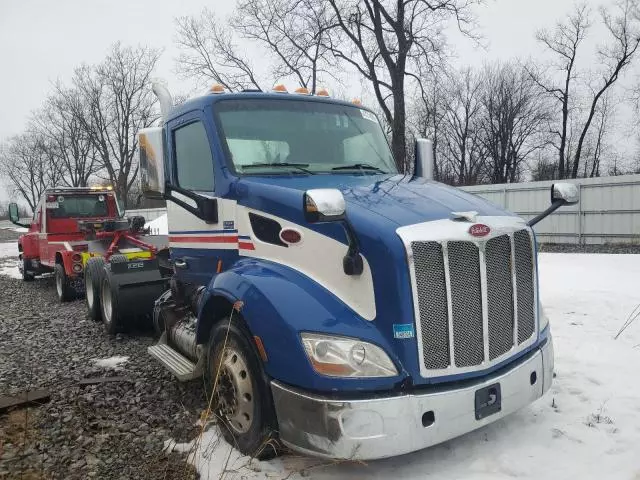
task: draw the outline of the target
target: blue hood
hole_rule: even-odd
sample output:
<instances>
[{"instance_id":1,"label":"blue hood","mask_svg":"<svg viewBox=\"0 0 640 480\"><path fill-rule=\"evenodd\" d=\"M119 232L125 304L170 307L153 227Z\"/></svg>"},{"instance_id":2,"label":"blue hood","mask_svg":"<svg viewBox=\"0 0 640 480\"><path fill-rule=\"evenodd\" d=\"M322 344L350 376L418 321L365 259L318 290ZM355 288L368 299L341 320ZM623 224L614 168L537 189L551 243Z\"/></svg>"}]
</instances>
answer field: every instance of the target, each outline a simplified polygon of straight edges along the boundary
<instances>
[{"instance_id":1,"label":"blue hood","mask_svg":"<svg viewBox=\"0 0 640 480\"><path fill-rule=\"evenodd\" d=\"M311 176L281 176L245 177L236 184L237 193L244 199L240 203L284 217L296 222L302 220L302 195L306 190L316 188L336 188L342 191L347 205L347 215L351 218L360 216L362 210L372 212L385 219L387 224L395 229L401 226L442 219L451 218L451 212L468 211L476 211L481 215L499 216L512 214L501 209L481 198L440 183L398 175L327 175L320 174Z\"/></svg>"}]
</instances>

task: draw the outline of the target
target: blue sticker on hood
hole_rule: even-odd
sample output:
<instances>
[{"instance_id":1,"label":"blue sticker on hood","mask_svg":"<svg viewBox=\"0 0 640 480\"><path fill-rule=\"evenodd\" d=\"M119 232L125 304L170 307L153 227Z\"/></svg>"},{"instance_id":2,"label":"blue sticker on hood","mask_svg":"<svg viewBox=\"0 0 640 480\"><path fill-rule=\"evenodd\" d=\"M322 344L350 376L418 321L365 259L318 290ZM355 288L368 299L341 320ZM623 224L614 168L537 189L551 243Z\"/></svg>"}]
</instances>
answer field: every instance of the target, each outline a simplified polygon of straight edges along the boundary
<instances>
[{"instance_id":1,"label":"blue sticker on hood","mask_svg":"<svg viewBox=\"0 0 640 480\"><path fill-rule=\"evenodd\" d=\"M393 324L393 330L394 338L399 339L405 339L414 338L415 335L414 326L413 324Z\"/></svg>"}]
</instances>

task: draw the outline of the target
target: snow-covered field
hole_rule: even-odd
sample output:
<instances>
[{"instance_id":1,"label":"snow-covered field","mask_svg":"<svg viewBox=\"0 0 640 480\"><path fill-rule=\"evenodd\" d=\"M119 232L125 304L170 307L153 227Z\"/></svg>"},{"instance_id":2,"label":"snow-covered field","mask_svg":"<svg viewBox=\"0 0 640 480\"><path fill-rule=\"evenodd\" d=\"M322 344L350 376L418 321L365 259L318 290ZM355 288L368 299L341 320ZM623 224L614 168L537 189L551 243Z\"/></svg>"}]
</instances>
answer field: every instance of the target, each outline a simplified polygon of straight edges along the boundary
<instances>
[{"instance_id":1,"label":"snow-covered field","mask_svg":"<svg viewBox=\"0 0 640 480\"><path fill-rule=\"evenodd\" d=\"M0 275L3 275L18 279L22 278L18 268L17 258L18 256L18 251L17 242L0 242Z\"/></svg>"},{"instance_id":2,"label":"snow-covered field","mask_svg":"<svg viewBox=\"0 0 640 480\"><path fill-rule=\"evenodd\" d=\"M640 319L634 323L615 341L615 335L640 300L640 255L546 254L540 254L541 297L551 321L555 344L557 377L551 390L545 397L524 410L484 428L435 447L400 457L365 463L332 463L320 460L289 455L269 462L250 462L218 440L215 428L205 432L192 458L204 479L218 479L226 466L225 479L364 479L491 479L609 479L640 480ZM0 275L6 260L17 255L16 242L0 243ZM107 359L104 367L120 364L122 359ZM193 445L177 445L178 450L190 450Z\"/></svg>"}]
</instances>

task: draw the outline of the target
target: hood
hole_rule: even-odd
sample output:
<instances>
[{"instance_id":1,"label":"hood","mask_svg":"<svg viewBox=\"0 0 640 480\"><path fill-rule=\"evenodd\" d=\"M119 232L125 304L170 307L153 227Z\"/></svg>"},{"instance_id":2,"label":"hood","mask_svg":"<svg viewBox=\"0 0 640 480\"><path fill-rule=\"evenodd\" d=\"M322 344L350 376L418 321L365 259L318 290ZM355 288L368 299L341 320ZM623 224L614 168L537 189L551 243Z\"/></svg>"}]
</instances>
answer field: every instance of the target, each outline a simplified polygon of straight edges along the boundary
<instances>
[{"instance_id":1,"label":"hood","mask_svg":"<svg viewBox=\"0 0 640 480\"><path fill-rule=\"evenodd\" d=\"M440 183L419 178L397 175L392 176L376 175L325 175L319 174L311 176L291 176L247 177L240 180L236 186L241 197L247 198L253 207L278 215L291 208L301 214L302 205L301 201L302 195L307 189L322 188L337 188L343 193L347 206L347 216L361 216L366 210L384 219L383 223L390 223L394 230L398 227L430 221L451 218L453 212L474 211L483 216L495 216L514 215L479 197ZM289 215L283 215L293 220Z\"/></svg>"}]
</instances>

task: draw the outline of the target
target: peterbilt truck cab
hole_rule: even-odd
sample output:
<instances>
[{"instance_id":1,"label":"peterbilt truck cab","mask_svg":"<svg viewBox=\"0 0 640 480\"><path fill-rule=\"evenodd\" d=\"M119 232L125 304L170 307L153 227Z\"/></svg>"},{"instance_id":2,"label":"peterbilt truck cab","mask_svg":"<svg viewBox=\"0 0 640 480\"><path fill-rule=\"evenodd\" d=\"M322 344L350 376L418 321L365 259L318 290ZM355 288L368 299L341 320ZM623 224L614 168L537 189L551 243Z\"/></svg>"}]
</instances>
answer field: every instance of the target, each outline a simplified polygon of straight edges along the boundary
<instances>
[{"instance_id":1,"label":"peterbilt truck cab","mask_svg":"<svg viewBox=\"0 0 640 480\"><path fill-rule=\"evenodd\" d=\"M174 272L170 288L156 302L153 316L161 340L148 351L182 381L204 376L207 393L224 437L246 455L268 457L275 441L302 453L331 458L368 459L394 456L431 446L498 420L542 397L552 383L554 361L551 329L539 301L536 240L531 225L563 205L578 201L574 186L560 183L551 188L551 207L530 223L470 193L432 181L433 159L429 141L416 140L414 174L400 174L375 113L360 105L299 91L229 93L215 85L209 93L174 107L166 87L156 82L162 113L161 125L140 131L141 186L147 197L167 199L170 254Z\"/></svg>"}]
</instances>

